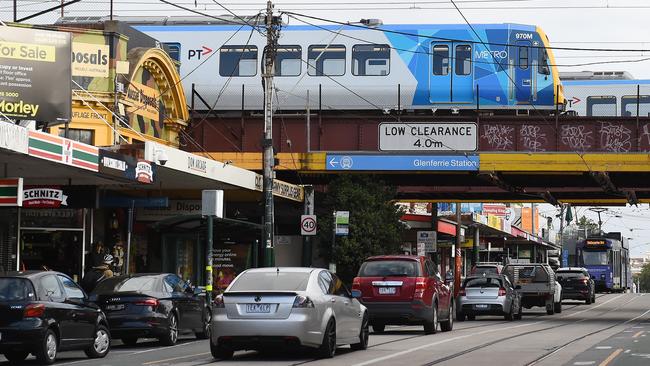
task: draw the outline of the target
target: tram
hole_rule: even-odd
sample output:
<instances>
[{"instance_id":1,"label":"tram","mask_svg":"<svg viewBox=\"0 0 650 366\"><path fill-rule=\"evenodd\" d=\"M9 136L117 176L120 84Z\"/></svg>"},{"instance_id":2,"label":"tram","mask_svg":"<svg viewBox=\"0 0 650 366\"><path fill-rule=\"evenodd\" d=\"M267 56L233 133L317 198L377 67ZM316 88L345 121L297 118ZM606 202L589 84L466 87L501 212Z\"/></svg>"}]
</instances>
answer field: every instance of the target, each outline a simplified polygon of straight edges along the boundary
<instances>
[{"instance_id":1,"label":"tram","mask_svg":"<svg viewBox=\"0 0 650 366\"><path fill-rule=\"evenodd\" d=\"M603 292L622 292L630 288L632 282L630 269L629 250L627 242L622 238L613 238L606 236L600 236L596 237L590 237L579 242L576 249L577 251L578 265L587 269L594 281L596 286L596 291Z\"/></svg>"}]
</instances>

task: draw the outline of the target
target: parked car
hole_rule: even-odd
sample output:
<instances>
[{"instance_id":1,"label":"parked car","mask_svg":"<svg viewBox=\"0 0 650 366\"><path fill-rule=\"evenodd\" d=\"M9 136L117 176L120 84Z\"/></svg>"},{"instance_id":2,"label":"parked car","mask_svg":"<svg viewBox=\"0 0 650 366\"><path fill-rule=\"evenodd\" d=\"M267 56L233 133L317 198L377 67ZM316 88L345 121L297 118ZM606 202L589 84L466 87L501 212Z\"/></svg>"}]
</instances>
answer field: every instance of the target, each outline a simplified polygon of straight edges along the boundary
<instances>
[{"instance_id":1,"label":"parked car","mask_svg":"<svg viewBox=\"0 0 650 366\"><path fill-rule=\"evenodd\" d=\"M503 269L503 265L498 263L489 263L479 263L472 267L471 272L470 270L470 275L477 275L477 276L485 274L488 275L497 275L502 273Z\"/></svg>"},{"instance_id":2,"label":"parked car","mask_svg":"<svg viewBox=\"0 0 650 366\"><path fill-rule=\"evenodd\" d=\"M522 312L521 295L517 290L521 288L513 286L507 276L503 275L487 275L472 276L465 279L459 292L457 301L458 306L457 320L464 321L466 317L470 320L474 320L476 315L503 315L506 320L522 319Z\"/></svg>"},{"instance_id":3,"label":"parked car","mask_svg":"<svg viewBox=\"0 0 650 366\"><path fill-rule=\"evenodd\" d=\"M98 284L91 294L91 300L97 303L106 313L111 332L114 338L120 338L127 345L135 345L139 338L149 337L158 338L163 345L169 346L177 343L179 334L183 332L192 332L200 339L209 339L211 312L200 290L193 288L175 274L163 273L161 274L138 274L117 276L104 280Z\"/></svg>"},{"instance_id":4,"label":"parked car","mask_svg":"<svg viewBox=\"0 0 650 366\"><path fill-rule=\"evenodd\" d=\"M562 312L562 286L556 281L554 272L548 264L544 263L529 263L525 264L509 264L505 266L503 272L515 286L520 286L519 291L522 297L522 303L525 308L531 308L535 306L545 307L548 315Z\"/></svg>"},{"instance_id":5,"label":"parked car","mask_svg":"<svg viewBox=\"0 0 650 366\"><path fill-rule=\"evenodd\" d=\"M275 267L250 269L239 274L223 293L215 298L210 347L213 357L221 359L230 359L234 351L245 349L259 350L269 347L285 346L290 347L304 346L315 348L319 357L330 358L334 356L337 346L348 344L355 350L367 349L369 333L367 309L352 294L336 275L324 269Z\"/></svg>"},{"instance_id":6,"label":"parked car","mask_svg":"<svg viewBox=\"0 0 650 366\"><path fill-rule=\"evenodd\" d=\"M106 356L110 349L111 336L104 313L96 306L88 301L87 295L71 278L64 274L52 271L29 271L25 272L6 272L0 275L0 351L10 362L19 364L23 362L31 352L40 364L52 364L60 351L71 350L83 350L89 358L101 358Z\"/></svg>"},{"instance_id":7,"label":"parked car","mask_svg":"<svg viewBox=\"0 0 650 366\"><path fill-rule=\"evenodd\" d=\"M386 325L391 324L397 325L416 324L422 324L426 334L435 333L438 327L438 322L443 331L452 331L455 309L451 287L442 280L435 265L431 260L423 256L397 255L369 257L361 266L357 276L353 281L353 289L361 292L361 301L369 310L370 322L375 332L383 332Z\"/></svg>"},{"instance_id":8,"label":"parked car","mask_svg":"<svg viewBox=\"0 0 650 366\"><path fill-rule=\"evenodd\" d=\"M558 281L562 286L562 299L567 299L584 300L587 305L595 302L595 284L587 269L578 267L565 267L563 268L559 268L556 272L556 277Z\"/></svg>"}]
</instances>

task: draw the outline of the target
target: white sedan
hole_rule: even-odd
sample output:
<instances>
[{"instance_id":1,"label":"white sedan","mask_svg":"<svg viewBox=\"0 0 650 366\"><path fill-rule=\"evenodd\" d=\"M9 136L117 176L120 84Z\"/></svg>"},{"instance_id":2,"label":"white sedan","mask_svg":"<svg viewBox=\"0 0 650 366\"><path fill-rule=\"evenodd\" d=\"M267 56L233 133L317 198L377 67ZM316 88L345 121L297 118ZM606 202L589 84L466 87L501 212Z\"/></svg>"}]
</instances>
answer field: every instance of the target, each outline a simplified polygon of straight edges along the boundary
<instances>
[{"instance_id":1,"label":"white sedan","mask_svg":"<svg viewBox=\"0 0 650 366\"><path fill-rule=\"evenodd\" d=\"M215 358L230 359L236 350L257 350L282 346L308 346L316 349L319 357L328 358L335 356L336 346L350 344L354 350L362 350L367 348L369 334L367 309L355 298L336 275L324 269L271 267L246 270L236 277L224 293L215 298L211 328L211 353Z\"/></svg>"}]
</instances>

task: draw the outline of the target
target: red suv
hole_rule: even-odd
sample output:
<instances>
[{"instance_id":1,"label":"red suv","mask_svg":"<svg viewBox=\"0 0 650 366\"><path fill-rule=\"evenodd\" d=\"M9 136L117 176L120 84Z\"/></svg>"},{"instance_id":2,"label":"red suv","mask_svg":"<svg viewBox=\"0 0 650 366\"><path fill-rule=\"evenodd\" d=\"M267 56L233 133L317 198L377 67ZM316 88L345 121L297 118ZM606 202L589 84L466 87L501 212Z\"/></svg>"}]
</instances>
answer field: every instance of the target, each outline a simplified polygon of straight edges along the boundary
<instances>
[{"instance_id":1,"label":"red suv","mask_svg":"<svg viewBox=\"0 0 650 366\"><path fill-rule=\"evenodd\" d=\"M436 333L439 322L442 331L450 331L453 326L454 304L449 286L443 282L435 266L431 260L423 256L395 255L369 257L362 265L357 276L353 282L353 289L361 292L359 299L368 309L371 324L375 332L383 332L386 324L397 325L422 324L426 334Z\"/></svg>"}]
</instances>

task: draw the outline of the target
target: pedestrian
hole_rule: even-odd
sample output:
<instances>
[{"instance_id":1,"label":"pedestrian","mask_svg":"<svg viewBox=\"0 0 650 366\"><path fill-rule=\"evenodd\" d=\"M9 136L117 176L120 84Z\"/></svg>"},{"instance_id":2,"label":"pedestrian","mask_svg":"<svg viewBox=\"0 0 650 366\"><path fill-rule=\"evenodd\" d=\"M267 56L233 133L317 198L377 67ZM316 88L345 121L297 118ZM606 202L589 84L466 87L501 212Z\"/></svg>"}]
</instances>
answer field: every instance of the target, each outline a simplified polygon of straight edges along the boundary
<instances>
[{"instance_id":1,"label":"pedestrian","mask_svg":"<svg viewBox=\"0 0 650 366\"><path fill-rule=\"evenodd\" d=\"M86 272L81 282L82 288L88 293L92 292L98 283L107 278L113 277L113 273L110 268L113 263L114 259L112 255L106 254L103 258L101 265L92 267L89 271Z\"/></svg>"},{"instance_id":2,"label":"pedestrian","mask_svg":"<svg viewBox=\"0 0 650 366\"><path fill-rule=\"evenodd\" d=\"M91 268L102 265L104 256L106 254L103 242L99 241L92 244L92 251L87 255L86 260L86 268Z\"/></svg>"}]
</instances>

